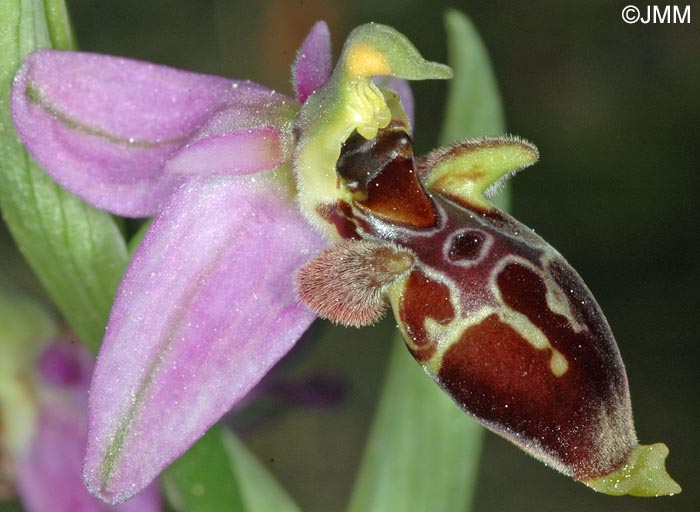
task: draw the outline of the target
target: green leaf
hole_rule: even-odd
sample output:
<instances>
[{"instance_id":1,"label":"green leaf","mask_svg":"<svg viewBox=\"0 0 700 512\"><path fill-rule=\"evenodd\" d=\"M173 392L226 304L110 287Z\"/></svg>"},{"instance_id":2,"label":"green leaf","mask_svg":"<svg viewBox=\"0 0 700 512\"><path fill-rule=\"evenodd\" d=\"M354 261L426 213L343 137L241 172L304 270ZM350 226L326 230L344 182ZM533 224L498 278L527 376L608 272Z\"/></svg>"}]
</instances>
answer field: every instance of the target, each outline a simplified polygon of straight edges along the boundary
<instances>
[{"instance_id":1,"label":"green leaf","mask_svg":"<svg viewBox=\"0 0 700 512\"><path fill-rule=\"evenodd\" d=\"M349 508L353 512L399 510L403 512L422 512L427 510L466 511L471 500L478 462L482 429L462 412L423 371L407 351L401 335L397 333L382 394Z\"/></svg>"},{"instance_id":2,"label":"green leaf","mask_svg":"<svg viewBox=\"0 0 700 512\"><path fill-rule=\"evenodd\" d=\"M501 135L505 133L505 120L500 93L487 50L472 22L461 12L454 10L448 10L445 16L448 46L448 58L454 73L454 79L450 82L440 137L440 144L445 145L467 138ZM505 186L491 201L499 208L505 211L509 210L511 193L510 185L507 181Z\"/></svg>"},{"instance_id":3,"label":"green leaf","mask_svg":"<svg viewBox=\"0 0 700 512\"><path fill-rule=\"evenodd\" d=\"M233 462L224 443L224 430L218 426L214 426L191 448L162 473L161 478L163 489L170 503L177 512L234 512L248 510L264 510L262 509L246 509L239 484L234 471Z\"/></svg>"},{"instance_id":4,"label":"green leaf","mask_svg":"<svg viewBox=\"0 0 700 512\"><path fill-rule=\"evenodd\" d=\"M298 512L300 510L281 485L267 469L245 446L241 441L228 431L223 431L223 438L225 447L235 466L239 484L248 510L253 511Z\"/></svg>"},{"instance_id":5,"label":"green leaf","mask_svg":"<svg viewBox=\"0 0 700 512\"><path fill-rule=\"evenodd\" d=\"M47 21L47 25L52 48L61 49L70 49L75 48L75 42L68 12L64 0L43 0L44 10Z\"/></svg>"},{"instance_id":6,"label":"green leaf","mask_svg":"<svg viewBox=\"0 0 700 512\"><path fill-rule=\"evenodd\" d=\"M398 510L405 512L432 510L466 511L471 509L483 429L458 408L450 399L421 369L408 353L401 335L397 333L382 393L349 507L350 512ZM461 13L449 11L446 16L450 65L456 74L450 84L441 138L442 145L469 137L503 134L504 122L500 97L485 48L471 22ZM501 205L508 200L502 192L499 197Z\"/></svg>"},{"instance_id":7,"label":"green leaf","mask_svg":"<svg viewBox=\"0 0 700 512\"><path fill-rule=\"evenodd\" d=\"M23 512L23 509L20 503L15 499L11 500L5 501L0 501L0 512Z\"/></svg>"},{"instance_id":8,"label":"green leaf","mask_svg":"<svg viewBox=\"0 0 700 512\"><path fill-rule=\"evenodd\" d=\"M148 219L141 225L133 236L129 239L128 244L128 251L131 257L140 246L151 227L154 219Z\"/></svg>"},{"instance_id":9,"label":"green leaf","mask_svg":"<svg viewBox=\"0 0 700 512\"><path fill-rule=\"evenodd\" d=\"M62 0L0 0L0 155L0 206L5 220L20 250L78 337L96 353L103 336L114 295L128 260L126 245L117 225L109 215L93 208L62 189L31 160L15 133L11 119L9 101L12 79L25 55L36 49L55 46L64 49L72 44L67 14Z\"/></svg>"},{"instance_id":10,"label":"green leaf","mask_svg":"<svg viewBox=\"0 0 700 512\"><path fill-rule=\"evenodd\" d=\"M446 145L461 139L482 136L493 136L503 134L505 129L504 115L500 95L487 51L471 21L463 13L450 9L445 16L445 21L447 33L449 62L454 72L454 79L450 82L440 139L441 145Z\"/></svg>"},{"instance_id":11,"label":"green leaf","mask_svg":"<svg viewBox=\"0 0 700 512\"><path fill-rule=\"evenodd\" d=\"M225 512L252 511L298 512L300 510L282 487L270 473L255 457L236 436L224 427L215 426L187 452L162 473L161 482L163 490L172 508L178 512Z\"/></svg>"}]
</instances>

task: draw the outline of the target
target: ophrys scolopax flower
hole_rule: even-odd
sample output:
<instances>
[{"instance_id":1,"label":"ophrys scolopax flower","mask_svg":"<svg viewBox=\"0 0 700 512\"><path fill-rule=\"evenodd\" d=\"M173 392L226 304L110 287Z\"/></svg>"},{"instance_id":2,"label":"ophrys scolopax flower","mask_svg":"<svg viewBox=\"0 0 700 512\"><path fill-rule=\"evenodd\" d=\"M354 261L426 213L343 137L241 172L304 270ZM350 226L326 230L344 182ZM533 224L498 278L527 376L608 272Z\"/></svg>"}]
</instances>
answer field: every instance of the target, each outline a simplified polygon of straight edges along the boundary
<instances>
[{"instance_id":1,"label":"ophrys scolopax flower","mask_svg":"<svg viewBox=\"0 0 700 512\"><path fill-rule=\"evenodd\" d=\"M318 24L300 50L294 72L297 101L254 84L186 73L143 63L84 54L41 52L30 57L17 78L13 107L18 130L35 157L62 184L94 204L121 215L157 217L129 267L116 300L93 383L91 419L85 477L92 491L110 501L123 501L145 485L239 400L296 341L315 316L297 298L318 314L349 326L375 322L389 301L412 354L459 405L489 427L564 472L602 491L661 494L679 491L664 471L665 446L639 447L633 429L624 367L604 317L580 278L550 246L512 218L497 210L482 194L500 178L535 162L538 153L531 144L512 138L470 140L415 160L405 97L372 81L377 76L411 79L450 78L448 67L425 61L405 37L388 27L371 23L353 30L331 75L328 29Z\"/></svg>"}]
</instances>

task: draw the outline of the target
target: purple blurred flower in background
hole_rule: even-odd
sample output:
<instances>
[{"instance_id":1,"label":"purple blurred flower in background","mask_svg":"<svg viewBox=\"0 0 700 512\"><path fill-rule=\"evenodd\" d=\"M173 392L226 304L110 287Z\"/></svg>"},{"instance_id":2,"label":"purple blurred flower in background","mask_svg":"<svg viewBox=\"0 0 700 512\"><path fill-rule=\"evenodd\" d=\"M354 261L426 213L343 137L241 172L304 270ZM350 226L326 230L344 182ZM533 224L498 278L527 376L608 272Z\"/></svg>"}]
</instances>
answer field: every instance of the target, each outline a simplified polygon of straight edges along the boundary
<instances>
[{"instance_id":1,"label":"purple blurred flower in background","mask_svg":"<svg viewBox=\"0 0 700 512\"><path fill-rule=\"evenodd\" d=\"M60 338L54 321L42 306L33 301L0 287L0 461L2 468L0 479L6 498L16 493L27 512L106 512L112 510L127 512L155 512L161 510L160 496L157 485L150 485L128 502L115 507L106 504L89 493L81 477L87 433L88 413L88 391L94 367L94 359L80 342Z\"/></svg>"},{"instance_id":2,"label":"purple blurred flower in background","mask_svg":"<svg viewBox=\"0 0 700 512\"><path fill-rule=\"evenodd\" d=\"M37 364L36 375L36 387L38 404L37 421L30 444L17 460L16 477L19 495L26 510L40 512L50 510L56 512L106 512L110 510L125 512L155 512L161 510L160 499L157 485L152 484L126 503L115 506L107 505L90 494L83 484L81 476L87 432L87 412L88 390L95 362L83 345L75 341L59 341L51 344L43 351Z\"/></svg>"}]
</instances>

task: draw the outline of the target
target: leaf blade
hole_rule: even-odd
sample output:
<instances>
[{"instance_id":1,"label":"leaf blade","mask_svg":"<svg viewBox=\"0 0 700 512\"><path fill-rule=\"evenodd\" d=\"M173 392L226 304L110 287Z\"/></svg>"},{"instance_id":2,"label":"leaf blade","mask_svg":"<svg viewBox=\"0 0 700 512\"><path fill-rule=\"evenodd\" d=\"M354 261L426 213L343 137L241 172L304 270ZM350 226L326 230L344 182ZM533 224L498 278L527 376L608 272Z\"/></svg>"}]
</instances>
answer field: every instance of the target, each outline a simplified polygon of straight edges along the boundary
<instances>
[{"instance_id":1,"label":"leaf blade","mask_svg":"<svg viewBox=\"0 0 700 512\"><path fill-rule=\"evenodd\" d=\"M454 71L455 76L450 83L444 114L444 120L440 136L440 145L446 145L461 139L482 136L492 136L504 134L505 122L501 98L494 73L491 66L487 51L472 22L461 11L449 10L444 17L448 38L448 52L450 64Z\"/></svg>"},{"instance_id":2,"label":"leaf blade","mask_svg":"<svg viewBox=\"0 0 700 512\"><path fill-rule=\"evenodd\" d=\"M386 379L379 405L349 508L350 512L396 510L408 512L430 510L465 510L470 502L477 469L477 461L481 437L481 428L457 408L452 402L423 372L407 352L401 334L396 334Z\"/></svg>"},{"instance_id":3,"label":"leaf blade","mask_svg":"<svg viewBox=\"0 0 700 512\"><path fill-rule=\"evenodd\" d=\"M179 512L237 512L246 510L243 499L241 488L237 480L232 460L226 450L227 446L224 441L224 430L218 425L213 427L191 448L162 473L161 478L162 488L171 505Z\"/></svg>"},{"instance_id":4,"label":"leaf blade","mask_svg":"<svg viewBox=\"0 0 700 512\"><path fill-rule=\"evenodd\" d=\"M29 157L14 131L9 105L12 77L26 54L36 49L50 46L52 41L67 46L71 41L65 8L62 2L52 0L45 5L40 2L5 2L0 5L0 17L5 30L0 30L0 144L4 158L0 161L0 206L5 220L20 250L76 334L96 353L103 335L113 297L128 259L125 242L111 216L89 206L56 185Z\"/></svg>"},{"instance_id":5,"label":"leaf blade","mask_svg":"<svg viewBox=\"0 0 700 512\"><path fill-rule=\"evenodd\" d=\"M300 509L280 484L265 467L246 447L235 435L228 431L222 431L224 445L236 469L242 494L248 510L253 511L300 512Z\"/></svg>"}]
</instances>

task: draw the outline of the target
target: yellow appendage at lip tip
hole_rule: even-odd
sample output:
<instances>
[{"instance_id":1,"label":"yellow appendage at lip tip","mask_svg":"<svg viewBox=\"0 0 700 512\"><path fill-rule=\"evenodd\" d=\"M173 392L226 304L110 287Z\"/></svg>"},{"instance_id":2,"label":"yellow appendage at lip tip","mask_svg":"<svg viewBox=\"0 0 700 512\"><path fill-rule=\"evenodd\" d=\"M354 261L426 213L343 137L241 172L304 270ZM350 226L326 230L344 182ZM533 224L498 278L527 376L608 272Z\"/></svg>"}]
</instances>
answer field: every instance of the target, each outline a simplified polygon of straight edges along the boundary
<instances>
[{"instance_id":1,"label":"yellow appendage at lip tip","mask_svg":"<svg viewBox=\"0 0 700 512\"><path fill-rule=\"evenodd\" d=\"M584 482L588 486L599 492L611 495L630 495L642 497L671 496L681 492L681 488L668 474L665 467L665 461L669 451L665 444L661 443L650 445L639 445L631 451L624 466L615 472L603 477Z\"/></svg>"},{"instance_id":2,"label":"yellow appendage at lip tip","mask_svg":"<svg viewBox=\"0 0 700 512\"><path fill-rule=\"evenodd\" d=\"M347 73L350 80L378 75L391 75L391 68L388 64L384 56L372 46L364 43L358 42L349 49L345 62Z\"/></svg>"}]
</instances>

